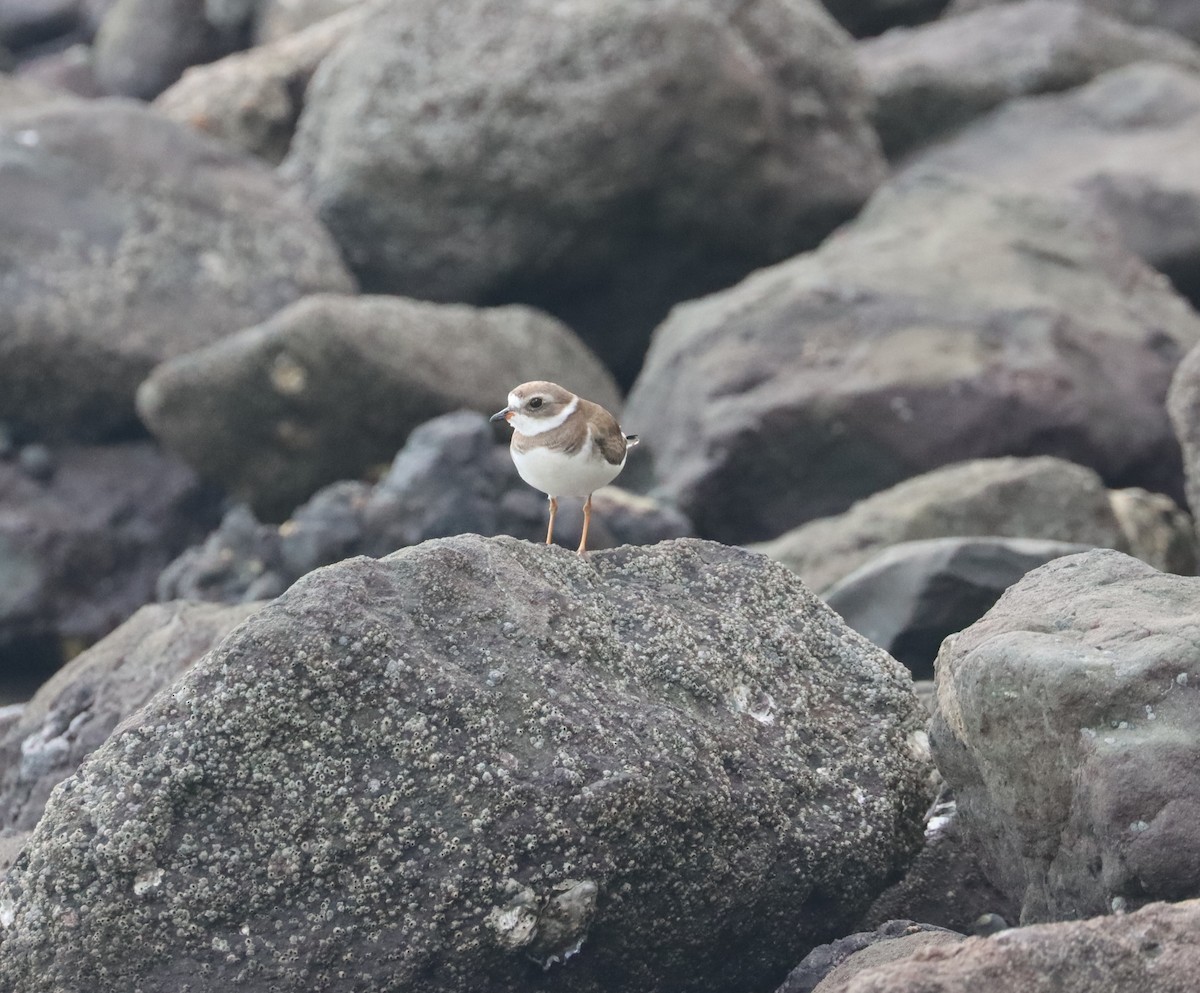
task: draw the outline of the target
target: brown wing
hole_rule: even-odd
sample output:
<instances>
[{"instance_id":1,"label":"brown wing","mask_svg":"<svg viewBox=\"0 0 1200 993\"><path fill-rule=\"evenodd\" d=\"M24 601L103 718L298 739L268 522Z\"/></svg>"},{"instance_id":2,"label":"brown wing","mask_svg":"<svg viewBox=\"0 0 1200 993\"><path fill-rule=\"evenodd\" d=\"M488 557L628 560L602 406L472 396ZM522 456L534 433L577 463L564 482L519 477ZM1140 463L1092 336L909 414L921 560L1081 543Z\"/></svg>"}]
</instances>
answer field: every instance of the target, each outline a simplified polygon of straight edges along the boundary
<instances>
[{"instance_id":1,"label":"brown wing","mask_svg":"<svg viewBox=\"0 0 1200 993\"><path fill-rule=\"evenodd\" d=\"M626 453L626 441L617 421L608 411L596 404L583 400L587 404L589 417L592 427L593 443L609 464L616 465L621 463Z\"/></svg>"}]
</instances>

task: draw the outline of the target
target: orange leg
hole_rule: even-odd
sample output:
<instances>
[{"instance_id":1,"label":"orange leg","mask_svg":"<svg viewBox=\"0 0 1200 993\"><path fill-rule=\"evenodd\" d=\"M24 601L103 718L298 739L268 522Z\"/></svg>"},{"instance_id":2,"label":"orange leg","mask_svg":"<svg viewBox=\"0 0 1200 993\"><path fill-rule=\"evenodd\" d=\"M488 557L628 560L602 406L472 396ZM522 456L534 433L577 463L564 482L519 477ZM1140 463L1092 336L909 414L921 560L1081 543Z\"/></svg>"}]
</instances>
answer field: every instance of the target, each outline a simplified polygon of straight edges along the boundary
<instances>
[{"instance_id":1,"label":"orange leg","mask_svg":"<svg viewBox=\"0 0 1200 993\"><path fill-rule=\"evenodd\" d=\"M591 508L592 499L590 493L583 506L583 523L581 539L577 552L581 556L586 550L587 539L590 524Z\"/></svg>"},{"instance_id":2,"label":"orange leg","mask_svg":"<svg viewBox=\"0 0 1200 993\"><path fill-rule=\"evenodd\" d=\"M549 495L549 516L548 529L546 539L546 544L552 544L553 529L558 506L556 497Z\"/></svg>"}]
</instances>

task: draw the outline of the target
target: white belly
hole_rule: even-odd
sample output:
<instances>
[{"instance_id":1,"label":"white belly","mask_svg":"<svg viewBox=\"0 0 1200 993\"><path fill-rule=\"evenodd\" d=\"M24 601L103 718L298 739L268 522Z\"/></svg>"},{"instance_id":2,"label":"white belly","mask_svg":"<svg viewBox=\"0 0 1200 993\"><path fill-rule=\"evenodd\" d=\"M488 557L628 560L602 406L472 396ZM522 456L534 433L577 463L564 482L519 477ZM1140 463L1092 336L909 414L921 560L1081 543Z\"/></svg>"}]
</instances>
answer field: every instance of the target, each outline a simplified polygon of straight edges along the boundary
<instances>
[{"instance_id":1,"label":"white belly","mask_svg":"<svg viewBox=\"0 0 1200 993\"><path fill-rule=\"evenodd\" d=\"M624 458L619 465L610 464L588 445L576 455L568 455L543 448L534 448L525 452L512 451L512 457L521 478L534 488L551 496L585 497L614 480L624 466Z\"/></svg>"}]
</instances>

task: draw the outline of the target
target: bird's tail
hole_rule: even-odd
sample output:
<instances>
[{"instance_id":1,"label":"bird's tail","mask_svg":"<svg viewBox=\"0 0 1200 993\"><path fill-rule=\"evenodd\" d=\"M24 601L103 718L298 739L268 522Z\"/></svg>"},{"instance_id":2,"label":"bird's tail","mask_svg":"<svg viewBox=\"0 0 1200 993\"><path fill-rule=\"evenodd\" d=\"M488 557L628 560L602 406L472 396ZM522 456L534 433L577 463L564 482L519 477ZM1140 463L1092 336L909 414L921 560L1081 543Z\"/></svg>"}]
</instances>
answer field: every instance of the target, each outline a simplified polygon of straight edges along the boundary
<instances>
[{"instance_id":1,"label":"bird's tail","mask_svg":"<svg viewBox=\"0 0 1200 993\"><path fill-rule=\"evenodd\" d=\"M635 447L640 441L639 435L636 434L624 435L627 447Z\"/></svg>"}]
</instances>

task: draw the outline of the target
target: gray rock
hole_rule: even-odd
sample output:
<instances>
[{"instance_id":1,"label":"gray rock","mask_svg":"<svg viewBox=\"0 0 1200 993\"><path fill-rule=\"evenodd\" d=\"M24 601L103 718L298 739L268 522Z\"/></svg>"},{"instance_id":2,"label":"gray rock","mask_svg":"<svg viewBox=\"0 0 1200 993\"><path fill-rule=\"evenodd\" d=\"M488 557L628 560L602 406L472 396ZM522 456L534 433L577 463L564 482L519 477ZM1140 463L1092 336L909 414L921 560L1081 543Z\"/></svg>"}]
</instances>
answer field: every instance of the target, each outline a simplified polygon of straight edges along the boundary
<instances>
[{"instance_id":1,"label":"gray rock","mask_svg":"<svg viewBox=\"0 0 1200 993\"><path fill-rule=\"evenodd\" d=\"M1056 541L991 537L951 537L899 543L887 549L833 585L822 597L852 627L907 666L917 679L932 678L934 661L944 638L969 626L990 609L1006 589L1031 570L1055 558L1088 550L1090 546Z\"/></svg>"},{"instance_id":2,"label":"gray rock","mask_svg":"<svg viewBox=\"0 0 1200 993\"><path fill-rule=\"evenodd\" d=\"M870 932L859 932L815 949L792 971L775 993L841 993L849 979L859 971L913 954L917 949L953 945L964 940L964 935L942 928L909 920L893 920Z\"/></svg>"},{"instance_id":3,"label":"gray rock","mask_svg":"<svg viewBox=\"0 0 1200 993\"><path fill-rule=\"evenodd\" d=\"M464 0L449 8L440 0L380 5L323 64L313 79L285 172L306 191L366 289L473 303L521 302L547 309L577 329L625 383L637 372L650 330L675 302L728 284L752 269L813 245L857 210L885 173L850 41L814 0L756 0L731 6L723 0Z\"/></svg>"},{"instance_id":4,"label":"gray rock","mask_svg":"<svg viewBox=\"0 0 1200 993\"><path fill-rule=\"evenodd\" d=\"M255 37L257 45L266 45L302 31L329 18L334 17L347 10L364 6L365 0L260 0L256 5L255 28Z\"/></svg>"},{"instance_id":5,"label":"gray rock","mask_svg":"<svg viewBox=\"0 0 1200 993\"><path fill-rule=\"evenodd\" d=\"M1095 471L1054 457L980 459L945 466L912 478L857 502L842 515L817 519L792 530L774 540L751 546L795 571L814 591L822 592L888 548L901 542L944 537L989 536L1053 540L1131 551L1107 489Z\"/></svg>"},{"instance_id":6,"label":"gray rock","mask_svg":"<svg viewBox=\"0 0 1200 993\"><path fill-rule=\"evenodd\" d=\"M1192 518L1171 499L1163 494L1149 492L1139 487L1110 491L1110 502L1125 538L1125 545L1117 547L1162 571L1183 575L1196 575L1198 560L1197 540Z\"/></svg>"},{"instance_id":7,"label":"gray rock","mask_svg":"<svg viewBox=\"0 0 1200 993\"><path fill-rule=\"evenodd\" d=\"M187 598L231 602L277 595L306 572L359 553L378 557L431 538L460 534L511 535L535 541L543 539L547 521L546 498L519 479L508 452L482 414L464 411L437 417L416 429L378 486L347 480L322 489L279 527L260 523L246 507L235 507L205 542L184 552L159 576L159 599ZM598 549L623 544L651 544L665 539L690 536L690 524L677 511L614 487L607 487L594 494L589 548ZM580 503L563 500L556 525L555 542L570 548L578 546L582 523Z\"/></svg>"},{"instance_id":8,"label":"gray rock","mask_svg":"<svg viewBox=\"0 0 1200 993\"><path fill-rule=\"evenodd\" d=\"M67 100L22 111L6 108L0 117L0 266L0 418L28 427L36 437L91 440L131 431L135 426L134 390L156 362L202 346L264 318L309 291L351 289L352 285L326 232L263 165L249 160L129 102Z\"/></svg>"},{"instance_id":9,"label":"gray rock","mask_svg":"<svg viewBox=\"0 0 1200 993\"><path fill-rule=\"evenodd\" d=\"M1167 31L1135 27L1076 2L1060 0L1021 0L907 30L901 29L858 44L859 63L876 101L873 119L888 157L896 158L954 130L1015 97L1070 89L1107 71L1142 59L1173 63L1194 71L1200 70L1200 48Z\"/></svg>"},{"instance_id":10,"label":"gray rock","mask_svg":"<svg viewBox=\"0 0 1200 993\"><path fill-rule=\"evenodd\" d=\"M909 958L858 974L845 988L843 993L956 993L967 990L987 990L991 993L1023 993L1035 989L1051 989L1064 993L1191 993L1200 964L1200 901L1192 900L1176 904L1154 904L1133 914L1098 917L1085 921L1048 924L1005 931L986 940L973 939L935 952L918 952Z\"/></svg>"},{"instance_id":11,"label":"gray rock","mask_svg":"<svg viewBox=\"0 0 1200 993\"><path fill-rule=\"evenodd\" d=\"M1169 390L1168 409L1183 455L1187 499L1194 516L1200 513L1200 346L1188 353L1178 368Z\"/></svg>"},{"instance_id":12,"label":"gray rock","mask_svg":"<svg viewBox=\"0 0 1200 993\"><path fill-rule=\"evenodd\" d=\"M93 99L104 95L95 76L93 53L91 46L79 41L60 48L56 47L40 54L36 54L23 60L16 69L21 79L42 85L64 96L70 95Z\"/></svg>"},{"instance_id":13,"label":"gray rock","mask_svg":"<svg viewBox=\"0 0 1200 993\"><path fill-rule=\"evenodd\" d=\"M0 887L10 922L0 946L0 985L27 993L65 989L157 991L335 987L349 974L357 988L489 992L536 985L565 992L762 989L818 942L840 933L919 842L929 766L921 756L921 718L904 669L844 626L785 569L741 550L690 540L579 555L513 540L464 536L429 542L379 561L359 557L313 573L266 606L122 726L52 797L22 855ZM84 900L88 913L52 913Z\"/></svg>"},{"instance_id":14,"label":"gray rock","mask_svg":"<svg viewBox=\"0 0 1200 993\"><path fill-rule=\"evenodd\" d=\"M1142 63L1111 71L1069 93L1016 100L949 140L914 158L912 170L965 172L984 181L1035 189L1043 195L1079 197L1088 212L1111 220L1127 247L1172 279L1179 291L1200 304L1200 73L1171 65Z\"/></svg>"},{"instance_id":15,"label":"gray rock","mask_svg":"<svg viewBox=\"0 0 1200 993\"><path fill-rule=\"evenodd\" d=\"M956 797L963 830L979 841L991 882L1021 907L1021 923L1105 914L1161 899L1180 900L1200 894L1200 709L1196 702L1200 676L1200 579L1169 576L1113 550L1060 558L1024 577L976 625L947 639L937 660L937 703L929 731L939 768Z\"/></svg>"},{"instance_id":16,"label":"gray rock","mask_svg":"<svg viewBox=\"0 0 1200 993\"><path fill-rule=\"evenodd\" d=\"M0 462L0 662L6 680L27 670L53 668L124 621L139 607L153 599L157 575L179 552L208 532L217 518L216 495L205 491L191 471L147 442L115 446L62 448L54 451L57 469L48 482L31 477L15 462Z\"/></svg>"},{"instance_id":17,"label":"gray rock","mask_svg":"<svg viewBox=\"0 0 1200 993\"><path fill-rule=\"evenodd\" d=\"M157 367L138 392L138 409L151 432L194 467L263 514L279 520L324 484L358 475L390 459L414 427L438 415L466 407L490 414L500 407L512 386L533 379L552 379L618 413L621 397L609 373L569 329L549 316L520 306L484 309L427 303L396 297L319 295L300 301L261 324Z\"/></svg>"},{"instance_id":18,"label":"gray rock","mask_svg":"<svg viewBox=\"0 0 1200 993\"><path fill-rule=\"evenodd\" d=\"M242 151L278 164L287 152L309 82L318 65L361 19L364 9L359 5L295 34L184 72L183 77L154 100L153 108L173 120L199 129Z\"/></svg>"},{"instance_id":19,"label":"gray rock","mask_svg":"<svg viewBox=\"0 0 1200 993\"><path fill-rule=\"evenodd\" d=\"M948 0L822 0L823 5L843 27L856 37L875 35L899 26L917 24L931 20L940 14L947 5Z\"/></svg>"},{"instance_id":20,"label":"gray rock","mask_svg":"<svg viewBox=\"0 0 1200 993\"><path fill-rule=\"evenodd\" d=\"M4 873L16 860L31 832L25 831L13 831L6 829L0 829L0 876Z\"/></svg>"},{"instance_id":21,"label":"gray rock","mask_svg":"<svg viewBox=\"0 0 1200 993\"><path fill-rule=\"evenodd\" d=\"M1147 25L1174 32L1200 43L1200 7L1192 0L1117 0L1082 0L1092 9L1137 25ZM952 0L947 13L953 15L959 15L990 6L1011 2L1011 0Z\"/></svg>"},{"instance_id":22,"label":"gray rock","mask_svg":"<svg viewBox=\"0 0 1200 993\"><path fill-rule=\"evenodd\" d=\"M17 76L0 71L0 116L14 110L25 111L35 106L52 104L58 102L70 102L71 96L25 76ZM2 52L0 52L0 61L2 61Z\"/></svg>"},{"instance_id":23,"label":"gray rock","mask_svg":"<svg viewBox=\"0 0 1200 993\"><path fill-rule=\"evenodd\" d=\"M221 14L238 6L203 0L116 0L107 11L99 27L94 46L97 78L106 93L150 100L178 79L185 69L195 64L209 62L241 47L248 34L250 9L245 9L242 17L224 18Z\"/></svg>"},{"instance_id":24,"label":"gray rock","mask_svg":"<svg viewBox=\"0 0 1200 993\"><path fill-rule=\"evenodd\" d=\"M1078 205L976 183L966 177L926 176L888 185L858 218L814 252L762 271L723 293L678 306L659 329L626 407L625 422L655 427L644 439L667 498L693 519L700 534L728 541L761 541L814 518L840 512L862 497L941 465L982 456L1051 454L1095 468L1110 485L1137 485L1171 494L1180 491L1180 456L1162 403L1175 366L1200 334L1200 318L1161 277L1123 249L1110 229L1090 223Z\"/></svg>"},{"instance_id":25,"label":"gray rock","mask_svg":"<svg viewBox=\"0 0 1200 993\"><path fill-rule=\"evenodd\" d=\"M261 604L225 605L176 603L143 607L116 630L71 661L40 688L16 722L0 731L0 828L27 830L35 826L55 785L75 772L82 760L103 743L118 724L175 679Z\"/></svg>"},{"instance_id":26,"label":"gray rock","mask_svg":"<svg viewBox=\"0 0 1200 993\"><path fill-rule=\"evenodd\" d=\"M71 32L78 27L80 19L80 0L0 0L0 45L14 52L42 43Z\"/></svg>"}]
</instances>

